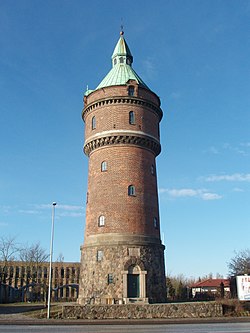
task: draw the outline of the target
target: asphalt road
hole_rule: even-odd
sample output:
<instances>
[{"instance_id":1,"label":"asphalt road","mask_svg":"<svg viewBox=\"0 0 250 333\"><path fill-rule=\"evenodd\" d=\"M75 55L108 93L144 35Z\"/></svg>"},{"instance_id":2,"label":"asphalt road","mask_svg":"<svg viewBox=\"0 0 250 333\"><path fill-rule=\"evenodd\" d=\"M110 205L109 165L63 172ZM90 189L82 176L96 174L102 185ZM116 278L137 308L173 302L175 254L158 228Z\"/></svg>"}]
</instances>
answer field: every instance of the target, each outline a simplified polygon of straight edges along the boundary
<instances>
[{"instance_id":1,"label":"asphalt road","mask_svg":"<svg viewBox=\"0 0 250 333\"><path fill-rule=\"evenodd\" d=\"M77 326L67 325L58 325L54 326L48 325L1 325L0 330L1 333L23 333L21 332L30 333L53 333L121 333L125 332L134 333L240 333L244 332L246 333L250 333L250 323L206 323L202 324L166 324L159 325L155 324L151 325L81 325Z\"/></svg>"}]
</instances>

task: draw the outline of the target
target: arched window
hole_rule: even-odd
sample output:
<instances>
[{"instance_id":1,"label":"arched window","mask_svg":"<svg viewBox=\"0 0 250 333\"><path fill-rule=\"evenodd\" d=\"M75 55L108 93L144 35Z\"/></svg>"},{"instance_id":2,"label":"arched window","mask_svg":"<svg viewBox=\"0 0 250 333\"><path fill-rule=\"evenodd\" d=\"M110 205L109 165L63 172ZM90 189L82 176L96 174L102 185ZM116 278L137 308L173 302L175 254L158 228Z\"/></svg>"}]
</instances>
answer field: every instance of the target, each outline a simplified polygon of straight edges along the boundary
<instances>
[{"instance_id":1,"label":"arched window","mask_svg":"<svg viewBox=\"0 0 250 333\"><path fill-rule=\"evenodd\" d=\"M129 86L128 89L128 95L130 96L134 96L134 87L133 86Z\"/></svg>"},{"instance_id":2,"label":"arched window","mask_svg":"<svg viewBox=\"0 0 250 333\"><path fill-rule=\"evenodd\" d=\"M129 185L128 188L128 195L131 196L135 196L135 186L133 185Z\"/></svg>"},{"instance_id":3,"label":"arched window","mask_svg":"<svg viewBox=\"0 0 250 333\"><path fill-rule=\"evenodd\" d=\"M120 57L119 59L120 63L124 63L124 61L123 57Z\"/></svg>"},{"instance_id":4,"label":"arched window","mask_svg":"<svg viewBox=\"0 0 250 333\"><path fill-rule=\"evenodd\" d=\"M96 119L94 115L92 118L92 130L96 128Z\"/></svg>"},{"instance_id":5,"label":"arched window","mask_svg":"<svg viewBox=\"0 0 250 333\"><path fill-rule=\"evenodd\" d=\"M104 215L100 215L98 219L98 226L101 227L105 225L105 216Z\"/></svg>"},{"instance_id":6,"label":"arched window","mask_svg":"<svg viewBox=\"0 0 250 333\"><path fill-rule=\"evenodd\" d=\"M101 170L102 172L107 171L107 161L103 161L101 164Z\"/></svg>"},{"instance_id":7,"label":"arched window","mask_svg":"<svg viewBox=\"0 0 250 333\"><path fill-rule=\"evenodd\" d=\"M135 113L132 111L130 111L129 114L129 124L135 124Z\"/></svg>"},{"instance_id":8,"label":"arched window","mask_svg":"<svg viewBox=\"0 0 250 333\"><path fill-rule=\"evenodd\" d=\"M156 228L157 230L158 226L158 219L155 217L154 216L153 222L154 228Z\"/></svg>"}]
</instances>

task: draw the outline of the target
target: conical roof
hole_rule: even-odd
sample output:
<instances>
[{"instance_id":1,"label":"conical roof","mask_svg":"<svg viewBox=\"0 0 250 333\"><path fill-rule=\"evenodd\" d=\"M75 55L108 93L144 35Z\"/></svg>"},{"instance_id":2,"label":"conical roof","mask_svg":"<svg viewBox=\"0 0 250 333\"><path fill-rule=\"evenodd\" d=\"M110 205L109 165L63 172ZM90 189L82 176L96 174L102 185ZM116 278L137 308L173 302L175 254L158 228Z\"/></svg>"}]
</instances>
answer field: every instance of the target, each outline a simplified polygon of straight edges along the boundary
<instances>
[{"instance_id":1,"label":"conical roof","mask_svg":"<svg viewBox=\"0 0 250 333\"><path fill-rule=\"evenodd\" d=\"M143 81L132 68L133 57L129 48L124 38L123 30L120 34L120 37L115 47L114 51L112 55L112 68L109 72L97 87L96 90L105 87L117 85L124 85L130 80L135 80L140 85L148 89L149 89Z\"/></svg>"}]
</instances>

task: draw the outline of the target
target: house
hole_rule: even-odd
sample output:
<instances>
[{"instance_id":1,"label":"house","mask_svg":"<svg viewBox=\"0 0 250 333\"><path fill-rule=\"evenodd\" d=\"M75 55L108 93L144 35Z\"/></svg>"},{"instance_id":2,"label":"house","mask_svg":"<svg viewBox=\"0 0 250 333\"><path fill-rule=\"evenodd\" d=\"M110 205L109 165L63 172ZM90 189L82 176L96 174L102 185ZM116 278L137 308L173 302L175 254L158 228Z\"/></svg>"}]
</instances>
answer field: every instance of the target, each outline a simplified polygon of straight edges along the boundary
<instances>
[{"instance_id":1,"label":"house","mask_svg":"<svg viewBox=\"0 0 250 333\"><path fill-rule=\"evenodd\" d=\"M210 278L212 279L208 279L195 283L190 286L191 290L192 297L198 299L214 299L215 297L219 297L223 298L225 297L229 297L230 293L230 280L228 279L214 279Z\"/></svg>"}]
</instances>

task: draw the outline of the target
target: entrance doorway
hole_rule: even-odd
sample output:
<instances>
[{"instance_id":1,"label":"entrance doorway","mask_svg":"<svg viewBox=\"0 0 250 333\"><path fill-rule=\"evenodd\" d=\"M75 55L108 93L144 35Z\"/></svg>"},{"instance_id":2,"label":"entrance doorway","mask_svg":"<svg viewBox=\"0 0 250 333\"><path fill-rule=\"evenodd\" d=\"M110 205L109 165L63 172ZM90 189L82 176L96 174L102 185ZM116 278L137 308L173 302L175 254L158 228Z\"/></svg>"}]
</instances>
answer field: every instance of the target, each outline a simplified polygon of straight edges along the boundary
<instances>
[{"instance_id":1,"label":"entrance doorway","mask_svg":"<svg viewBox=\"0 0 250 333\"><path fill-rule=\"evenodd\" d=\"M148 303L148 300L146 296L146 278L145 278L147 273L144 269L142 262L138 262L138 264L136 259L132 260L130 260L125 266L126 270L122 271L123 279L123 300L125 304L138 302L142 303ZM140 266L141 264L142 268Z\"/></svg>"},{"instance_id":2,"label":"entrance doorway","mask_svg":"<svg viewBox=\"0 0 250 333\"><path fill-rule=\"evenodd\" d=\"M127 278L128 293L127 297L132 298L136 298L140 297L140 291L139 278L139 274L129 274L128 273Z\"/></svg>"}]
</instances>

